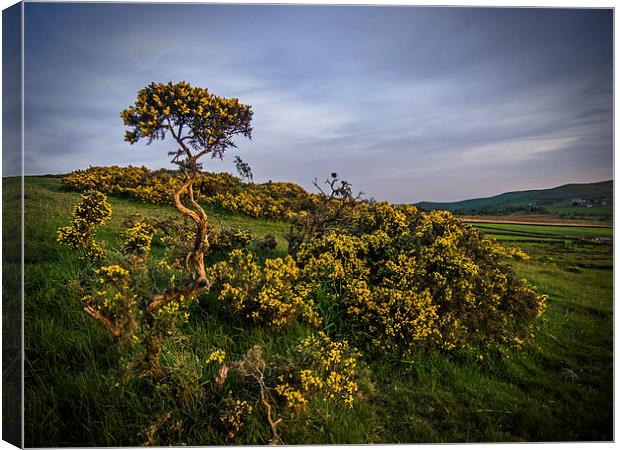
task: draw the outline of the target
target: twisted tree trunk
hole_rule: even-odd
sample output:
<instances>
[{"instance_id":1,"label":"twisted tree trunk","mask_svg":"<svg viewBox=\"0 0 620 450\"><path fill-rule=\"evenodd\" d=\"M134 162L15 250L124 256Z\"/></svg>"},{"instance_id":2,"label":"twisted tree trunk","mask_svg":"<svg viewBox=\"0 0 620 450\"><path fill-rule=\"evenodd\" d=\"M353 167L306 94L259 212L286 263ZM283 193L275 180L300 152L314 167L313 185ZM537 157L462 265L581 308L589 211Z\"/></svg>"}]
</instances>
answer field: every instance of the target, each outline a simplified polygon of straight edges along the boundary
<instances>
[{"instance_id":1,"label":"twisted tree trunk","mask_svg":"<svg viewBox=\"0 0 620 450\"><path fill-rule=\"evenodd\" d=\"M196 223L196 234L194 244L194 248L191 257L193 264L193 271L192 276L195 283L208 287L210 283L207 279L204 263L204 257L209 245L207 233L208 218L205 212L195 199L193 191L193 184L198 176L198 172L193 172L173 195L173 203L176 209L183 214L190 217ZM184 205L180 198L186 192L188 192L190 202L194 208L193 210Z\"/></svg>"},{"instance_id":2,"label":"twisted tree trunk","mask_svg":"<svg viewBox=\"0 0 620 450\"><path fill-rule=\"evenodd\" d=\"M198 176L198 172L193 172L173 194L173 204L178 211L192 219L196 225L196 234L194 242L194 247L191 253L187 255L186 261L191 260L193 268L188 268L192 279L190 283L182 287L172 287L163 293L153 297L143 314L144 323L150 328L154 325L155 317L157 311L172 301L177 300L182 296L188 296L200 289L207 289L211 286L206 274L204 257L209 247L207 232L208 218L206 213L195 199L193 189L193 184ZM145 341L146 350L144 371L156 378L161 377L163 373L160 360L163 340L156 330L151 330ZM187 192L193 210L183 204L181 197Z\"/></svg>"}]
</instances>

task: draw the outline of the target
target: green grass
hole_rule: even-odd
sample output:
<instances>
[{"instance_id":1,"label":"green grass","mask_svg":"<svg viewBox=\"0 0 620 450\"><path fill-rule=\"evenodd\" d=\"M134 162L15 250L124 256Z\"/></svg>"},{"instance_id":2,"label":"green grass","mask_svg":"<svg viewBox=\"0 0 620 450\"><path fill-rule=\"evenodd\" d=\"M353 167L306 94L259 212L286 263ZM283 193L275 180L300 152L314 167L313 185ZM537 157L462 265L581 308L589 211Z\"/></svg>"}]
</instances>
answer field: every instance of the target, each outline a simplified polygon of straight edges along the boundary
<instances>
[{"instance_id":1,"label":"green grass","mask_svg":"<svg viewBox=\"0 0 620 450\"><path fill-rule=\"evenodd\" d=\"M3 346L2 361L2 377L3 385L2 406L3 410L2 421L2 439L16 446L22 446L21 432L22 426L21 412L22 363L21 294L21 193L19 179L12 179L10 183L3 186L3 204L2 219L3 231L2 298L2 342Z\"/></svg>"},{"instance_id":2,"label":"green grass","mask_svg":"<svg viewBox=\"0 0 620 450\"><path fill-rule=\"evenodd\" d=\"M612 247L563 238L582 236L550 227L492 225L535 242L518 242L533 258L514 265L517 272L551 297L541 332L520 350L502 357L486 351L424 354L403 360L392 355L366 351L363 364L371 383L352 410L316 405L312 414L284 424L283 437L287 444L463 442L613 440L613 346ZM25 445L32 447L71 446L125 446L142 444L148 428L161 421L162 444L216 445L225 444L214 430L214 409L208 402L178 404L171 420L162 420L170 406L148 381L124 377L121 362L132 355L118 348L104 330L82 312L80 298L84 291L76 281L84 269L68 248L55 243L55 230L69 222L71 210L80 195L62 190L58 178L27 178L26 183L26 352ZM198 364L193 355L204 361L211 349L222 348L230 355L241 355L254 344L260 344L268 357L282 353L310 330L298 324L276 333L224 314L212 296L204 297L183 332L188 338L171 340L166 347L164 365ZM123 217L132 212L163 218L176 213L171 207L160 207L123 198L112 198L113 218L97 236L113 246ZM269 233L277 235L278 249L260 256L285 254L284 223L249 218L216 211L223 224L248 228L257 238ZM240 437L244 444L265 444L269 437L267 425L257 415L242 430ZM518 233L545 233L538 240ZM184 421L183 433L174 428L175 421ZM593 228L588 236L595 237L606 231ZM210 377L198 381L208 390ZM5 190L13 181L4 179Z\"/></svg>"}]
</instances>

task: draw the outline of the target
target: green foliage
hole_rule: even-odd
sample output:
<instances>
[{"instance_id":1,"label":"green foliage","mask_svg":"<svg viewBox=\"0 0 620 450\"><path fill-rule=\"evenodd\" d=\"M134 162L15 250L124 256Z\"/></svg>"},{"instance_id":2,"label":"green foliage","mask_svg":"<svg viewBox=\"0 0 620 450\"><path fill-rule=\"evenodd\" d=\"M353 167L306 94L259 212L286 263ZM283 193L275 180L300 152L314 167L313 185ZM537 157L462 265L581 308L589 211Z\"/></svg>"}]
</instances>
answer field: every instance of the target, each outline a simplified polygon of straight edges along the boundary
<instances>
[{"instance_id":1,"label":"green foliage","mask_svg":"<svg viewBox=\"0 0 620 450\"><path fill-rule=\"evenodd\" d=\"M135 215L124 221L125 227L120 234L119 261L110 265L104 265L95 271L96 283L82 299L85 312L98 322L123 344L143 343L145 350L145 367L141 369L143 374L151 371L153 376L159 376L160 354L163 340L176 332L181 324L186 323L189 317L187 308L195 298L194 293L183 288L182 274L164 259L149 268L148 258L155 229L150 223ZM76 236L84 223L88 225L86 236L71 246L83 249L88 254L92 253L94 228L95 224L102 224L111 217L112 211L105 195L98 192L90 192L82 196L82 200L73 210L73 226L61 228L58 232L58 241L67 242L69 237ZM157 279L166 279L166 286L163 293L158 292ZM180 282L181 289L177 289L174 284ZM103 261L103 253L97 260ZM181 262L175 261L177 268Z\"/></svg>"},{"instance_id":2,"label":"green foliage","mask_svg":"<svg viewBox=\"0 0 620 450\"><path fill-rule=\"evenodd\" d=\"M268 234L262 239L256 242L256 247L260 250L275 250L277 246L277 242L276 238L272 234Z\"/></svg>"},{"instance_id":3,"label":"green foliage","mask_svg":"<svg viewBox=\"0 0 620 450\"><path fill-rule=\"evenodd\" d=\"M218 229L216 228L211 228L209 234L211 238L211 248L214 250L229 250L246 248L252 241L252 236L249 231L239 228L227 228Z\"/></svg>"},{"instance_id":4,"label":"green foliage","mask_svg":"<svg viewBox=\"0 0 620 450\"><path fill-rule=\"evenodd\" d=\"M248 182L252 182L253 176L251 169L248 163L244 162L239 156L235 156L234 161L236 169L238 173L241 178L247 180Z\"/></svg>"},{"instance_id":5,"label":"green foliage","mask_svg":"<svg viewBox=\"0 0 620 450\"><path fill-rule=\"evenodd\" d=\"M129 271L118 265L103 266L96 271L97 281L91 293L82 298L87 313L100 322L117 338L124 342L128 342L139 339L135 334L137 328L138 306L138 298L131 285L131 280Z\"/></svg>"},{"instance_id":6,"label":"green foliage","mask_svg":"<svg viewBox=\"0 0 620 450\"><path fill-rule=\"evenodd\" d=\"M121 238L120 251L125 254L133 254L140 258L147 258L151 248L151 243L156 232L154 228L150 223L139 218L132 217L125 225L125 229L121 232L120 237Z\"/></svg>"}]
</instances>

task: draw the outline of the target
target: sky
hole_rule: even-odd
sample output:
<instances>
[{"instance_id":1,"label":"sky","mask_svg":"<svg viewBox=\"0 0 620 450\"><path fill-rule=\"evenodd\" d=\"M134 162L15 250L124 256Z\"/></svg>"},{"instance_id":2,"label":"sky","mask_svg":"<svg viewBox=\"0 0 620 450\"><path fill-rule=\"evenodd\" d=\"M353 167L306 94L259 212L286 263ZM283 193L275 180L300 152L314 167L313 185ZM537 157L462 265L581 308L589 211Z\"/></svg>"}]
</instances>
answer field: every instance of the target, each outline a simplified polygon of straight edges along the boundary
<instances>
[{"instance_id":1,"label":"sky","mask_svg":"<svg viewBox=\"0 0 620 450\"><path fill-rule=\"evenodd\" d=\"M526 9L492 8L272 5L26 3L25 10L25 174L63 173L93 165L140 165L172 168L167 152L176 149L172 141L130 144L122 140L125 129L118 113L133 103L138 90L151 82L186 81L224 97L236 97L254 109L252 140L241 138L223 160L207 160L205 170L234 172L233 158L236 154L251 165L255 181L293 181L311 190L314 178L324 179L334 172L371 198L399 203L458 200L493 195L508 191L552 187L567 183L600 181L613 178L613 17L611 9Z\"/></svg>"}]
</instances>

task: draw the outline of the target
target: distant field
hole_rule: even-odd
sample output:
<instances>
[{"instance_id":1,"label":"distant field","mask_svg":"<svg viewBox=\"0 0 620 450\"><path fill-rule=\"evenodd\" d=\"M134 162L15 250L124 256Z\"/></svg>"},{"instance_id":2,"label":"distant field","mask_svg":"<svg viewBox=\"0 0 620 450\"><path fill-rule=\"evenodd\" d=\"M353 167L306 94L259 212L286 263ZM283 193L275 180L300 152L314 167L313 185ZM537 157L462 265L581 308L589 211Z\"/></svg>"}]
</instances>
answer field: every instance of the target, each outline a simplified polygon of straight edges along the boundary
<instances>
[{"instance_id":1,"label":"distant field","mask_svg":"<svg viewBox=\"0 0 620 450\"><path fill-rule=\"evenodd\" d=\"M488 235L497 236L505 236L539 238L557 239L558 240L567 239L576 240L574 239L590 240L598 238L613 238L613 229L604 227L588 227L566 226L544 225L511 224L498 222L499 223L471 223L475 227L485 231Z\"/></svg>"},{"instance_id":2,"label":"distant field","mask_svg":"<svg viewBox=\"0 0 620 450\"><path fill-rule=\"evenodd\" d=\"M613 228L613 220L596 220L570 219L562 218L558 216L548 215L519 215L515 214L513 215L496 216L490 215L478 215L474 216L462 215L457 215L462 221L470 223L497 223L543 225L549 225L583 227L598 227Z\"/></svg>"}]
</instances>

